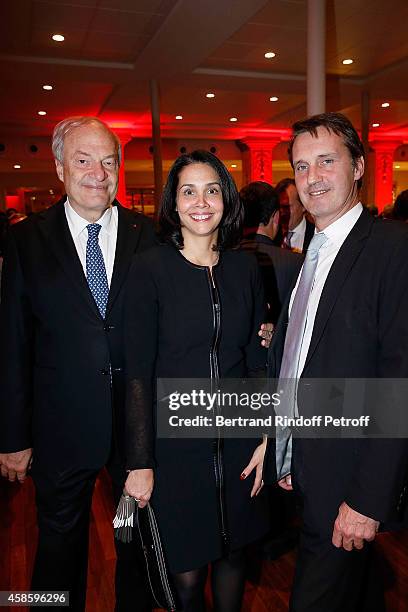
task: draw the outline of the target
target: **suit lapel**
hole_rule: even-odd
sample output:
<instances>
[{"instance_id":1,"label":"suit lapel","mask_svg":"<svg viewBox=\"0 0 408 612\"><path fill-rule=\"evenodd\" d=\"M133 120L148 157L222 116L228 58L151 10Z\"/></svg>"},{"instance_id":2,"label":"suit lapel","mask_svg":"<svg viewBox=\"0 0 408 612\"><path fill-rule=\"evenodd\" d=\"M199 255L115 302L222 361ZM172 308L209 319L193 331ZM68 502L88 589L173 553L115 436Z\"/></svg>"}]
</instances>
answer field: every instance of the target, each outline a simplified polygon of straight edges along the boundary
<instances>
[{"instance_id":1,"label":"suit lapel","mask_svg":"<svg viewBox=\"0 0 408 612\"><path fill-rule=\"evenodd\" d=\"M106 315L108 315L127 275L128 271L133 255L137 248L141 233L141 223L137 221L137 217L130 211L117 204L118 208L118 229L115 258Z\"/></svg>"},{"instance_id":2,"label":"suit lapel","mask_svg":"<svg viewBox=\"0 0 408 612\"><path fill-rule=\"evenodd\" d=\"M100 314L89 288L86 278L71 235L65 213L64 203L65 199L63 199L47 211L39 216L39 227L64 272L85 302L100 319Z\"/></svg>"},{"instance_id":3,"label":"suit lapel","mask_svg":"<svg viewBox=\"0 0 408 612\"><path fill-rule=\"evenodd\" d=\"M315 232L315 228L314 224L313 224L306 219L306 227L304 240L302 252L304 254L306 254L307 249L312 239Z\"/></svg>"},{"instance_id":4,"label":"suit lapel","mask_svg":"<svg viewBox=\"0 0 408 612\"><path fill-rule=\"evenodd\" d=\"M276 324L275 332L272 339L268 355L268 372L270 377L278 377L279 375L285 340L289 316L288 317L290 299L294 287L297 281L297 275L294 279L286 297L285 303L284 303L278 320Z\"/></svg>"},{"instance_id":5,"label":"suit lapel","mask_svg":"<svg viewBox=\"0 0 408 612\"><path fill-rule=\"evenodd\" d=\"M318 307L314 324L312 336L308 353L305 364L305 368L310 360L320 340L328 320L332 311L352 268L365 244L365 242L371 230L374 218L364 209L358 220L341 247L333 263L323 288Z\"/></svg>"}]
</instances>

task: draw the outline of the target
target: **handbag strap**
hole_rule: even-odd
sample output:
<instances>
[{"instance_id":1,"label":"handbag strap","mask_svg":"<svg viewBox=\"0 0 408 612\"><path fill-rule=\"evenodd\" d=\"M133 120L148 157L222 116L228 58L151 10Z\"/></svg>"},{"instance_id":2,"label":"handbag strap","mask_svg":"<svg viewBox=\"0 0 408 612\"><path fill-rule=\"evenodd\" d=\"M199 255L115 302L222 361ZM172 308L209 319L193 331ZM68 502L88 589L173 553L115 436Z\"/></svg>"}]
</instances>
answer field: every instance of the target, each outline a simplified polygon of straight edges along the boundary
<instances>
[{"instance_id":1,"label":"handbag strap","mask_svg":"<svg viewBox=\"0 0 408 612\"><path fill-rule=\"evenodd\" d=\"M175 601L169 580L166 562L159 531L154 511L150 503L146 507L148 521L152 542L152 547L164 595L166 599L166 606L163 606L163 603L159 601L152 582L151 575L151 569L149 566L149 556L146 543L143 538L143 534L140 525L140 518L139 514L140 510L136 503L136 517L139 534L146 562L146 567L151 591L155 600L159 606L163 607L170 612L176 612L176 606Z\"/></svg>"}]
</instances>

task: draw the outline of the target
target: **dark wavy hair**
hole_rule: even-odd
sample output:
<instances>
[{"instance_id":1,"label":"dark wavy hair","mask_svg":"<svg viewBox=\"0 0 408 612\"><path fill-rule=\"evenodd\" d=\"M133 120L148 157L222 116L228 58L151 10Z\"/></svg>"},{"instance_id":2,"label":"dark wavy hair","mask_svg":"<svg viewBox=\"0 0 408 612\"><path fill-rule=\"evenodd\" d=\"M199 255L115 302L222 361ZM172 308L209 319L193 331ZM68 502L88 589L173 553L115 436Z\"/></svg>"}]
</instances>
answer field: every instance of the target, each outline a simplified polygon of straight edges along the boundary
<instances>
[{"instance_id":1,"label":"dark wavy hair","mask_svg":"<svg viewBox=\"0 0 408 612\"><path fill-rule=\"evenodd\" d=\"M289 160L293 169L293 148L294 142L299 135L306 132L310 134L314 137L317 137L317 127L324 127L328 132L332 132L342 138L344 144L350 153L354 169L362 156L365 160L365 153L363 144L359 137L357 132L352 124L346 116L340 113L324 113L309 117L301 121L295 122L292 127L292 135L289 143L288 150ZM362 185L362 177L356 182L359 190Z\"/></svg>"},{"instance_id":2,"label":"dark wavy hair","mask_svg":"<svg viewBox=\"0 0 408 612\"><path fill-rule=\"evenodd\" d=\"M272 215L280 209L279 197L275 189L268 183L261 181L256 181L250 183L241 189L240 195L244 208L244 227L249 228L257 227L261 224L266 225L268 224Z\"/></svg>"},{"instance_id":3,"label":"dark wavy hair","mask_svg":"<svg viewBox=\"0 0 408 612\"><path fill-rule=\"evenodd\" d=\"M196 150L191 153L181 155L175 161L170 170L163 193L159 213L159 234L162 241L169 242L181 250L184 245L179 216L176 210L176 199L180 173L183 168L191 164L200 163L207 164L212 167L219 177L224 208L222 218L219 227L216 250L222 250L237 247L241 239L243 216L243 209L235 183L225 166L215 155L204 150Z\"/></svg>"}]
</instances>

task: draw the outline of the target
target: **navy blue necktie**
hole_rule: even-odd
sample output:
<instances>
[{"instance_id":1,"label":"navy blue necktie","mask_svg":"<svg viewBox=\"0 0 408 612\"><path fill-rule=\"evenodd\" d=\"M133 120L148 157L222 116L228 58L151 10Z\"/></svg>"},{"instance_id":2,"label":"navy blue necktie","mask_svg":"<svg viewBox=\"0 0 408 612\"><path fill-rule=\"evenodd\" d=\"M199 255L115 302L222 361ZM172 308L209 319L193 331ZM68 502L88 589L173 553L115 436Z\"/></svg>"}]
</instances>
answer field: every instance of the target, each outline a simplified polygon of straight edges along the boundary
<instances>
[{"instance_id":1,"label":"navy blue necktie","mask_svg":"<svg viewBox=\"0 0 408 612\"><path fill-rule=\"evenodd\" d=\"M102 252L98 242L99 233L101 229L101 225L94 223L87 225L88 235L86 250L86 275L88 284L93 297L100 313L104 319L108 301L109 289L105 265Z\"/></svg>"}]
</instances>

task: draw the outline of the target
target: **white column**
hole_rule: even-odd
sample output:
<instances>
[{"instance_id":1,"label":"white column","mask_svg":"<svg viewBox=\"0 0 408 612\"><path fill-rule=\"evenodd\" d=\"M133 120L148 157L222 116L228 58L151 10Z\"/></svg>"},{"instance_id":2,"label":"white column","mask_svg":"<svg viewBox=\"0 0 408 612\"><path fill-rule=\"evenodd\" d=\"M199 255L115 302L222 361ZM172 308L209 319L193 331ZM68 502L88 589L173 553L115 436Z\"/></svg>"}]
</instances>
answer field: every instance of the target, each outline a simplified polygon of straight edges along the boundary
<instances>
[{"instance_id":1,"label":"white column","mask_svg":"<svg viewBox=\"0 0 408 612\"><path fill-rule=\"evenodd\" d=\"M307 37L307 114L312 115L325 112L326 104L326 51L325 47L326 35L326 0L308 0Z\"/></svg>"}]
</instances>

